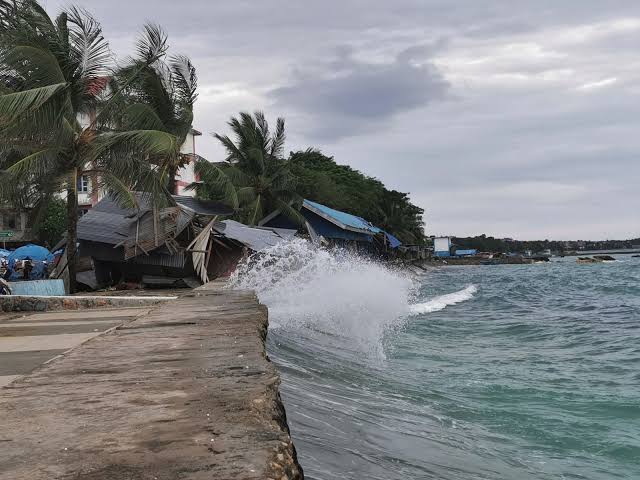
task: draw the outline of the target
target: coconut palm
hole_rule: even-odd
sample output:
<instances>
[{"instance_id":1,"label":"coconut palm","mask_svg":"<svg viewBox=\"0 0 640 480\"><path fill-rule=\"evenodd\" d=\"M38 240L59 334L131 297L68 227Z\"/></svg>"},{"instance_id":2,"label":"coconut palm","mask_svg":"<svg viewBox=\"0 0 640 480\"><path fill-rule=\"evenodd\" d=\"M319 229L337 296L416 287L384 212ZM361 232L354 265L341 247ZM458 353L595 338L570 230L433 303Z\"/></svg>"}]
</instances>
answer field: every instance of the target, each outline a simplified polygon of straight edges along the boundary
<instances>
[{"instance_id":1,"label":"coconut palm","mask_svg":"<svg viewBox=\"0 0 640 480\"><path fill-rule=\"evenodd\" d=\"M195 68L188 57L182 55L166 56L167 37L160 27L149 25L145 27L145 43L163 45L164 54L158 56L155 50L142 50L115 74L115 84L125 86L117 88L124 92L120 101L124 104L118 113L122 113L123 128L128 129L149 128L169 133L177 138L174 150L163 155L149 158L150 163L162 166L162 172L167 179L167 188L172 193L176 194L176 172L192 160L192 154L181 153L181 148L192 129L194 104L197 98L197 77Z\"/></svg>"},{"instance_id":2,"label":"coconut palm","mask_svg":"<svg viewBox=\"0 0 640 480\"><path fill-rule=\"evenodd\" d=\"M288 161L283 158L283 153L285 138L285 120L278 117L275 131L271 132L267 120L262 112L249 113L243 112L237 117L232 117L228 123L234 135L234 140L225 135L213 134L227 150L227 156L224 162L214 163L199 161L196 165L196 172L202 180L194 186L199 196L223 201L237 209L237 218L249 225L255 225L268 213L278 210L299 223L301 219L298 209L303 201L295 191L295 177L291 174Z\"/></svg>"},{"instance_id":3,"label":"coconut palm","mask_svg":"<svg viewBox=\"0 0 640 480\"><path fill-rule=\"evenodd\" d=\"M67 235L67 252L71 291L75 290L77 223L78 218L77 183L82 174L92 176L121 203L131 206L136 202L132 190L144 190L155 199L165 198L166 190L145 158L175 149L176 138L172 135L149 128L116 132L108 119L113 112L120 92L108 90L108 79L111 55L99 23L84 10L69 8L53 20L35 0L0 0L0 134L5 172L3 185L23 185L34 197L45 198L64 192L66 196L68 224ZM164 45L146 40L138 43L138 50L148 52L151 60L163 54ZM4 188L0 193L8 197L15 188Z\"/></svg>"}]
</instances>

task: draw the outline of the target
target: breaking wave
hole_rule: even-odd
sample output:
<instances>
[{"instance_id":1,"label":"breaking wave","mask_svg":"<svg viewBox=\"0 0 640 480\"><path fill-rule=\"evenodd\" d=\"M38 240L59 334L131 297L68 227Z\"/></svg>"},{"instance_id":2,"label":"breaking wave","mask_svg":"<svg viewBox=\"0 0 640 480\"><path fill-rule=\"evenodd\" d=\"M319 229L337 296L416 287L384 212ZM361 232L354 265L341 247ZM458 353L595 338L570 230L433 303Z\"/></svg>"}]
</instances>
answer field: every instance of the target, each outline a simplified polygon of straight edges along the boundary
<instances>
[{"instance_id":1,"label":"breaking wave","mask_svg":"<svg viewBox=\"0 0 640 480\"><path fill-rule=\"evenodd\" d=\"M416 286L415 277L407 271L396 269L364 257L344 251L331 251L318 247L303 239L295 239L289 242L284 242L251 257L248 262L240 265L229 282L229 287L255 290L262 304L268 305L271 329L296 330L300 332L329 335L336 341L342 341L346 348L352 348L384 358L383 340L386 333L402 326L411 315L436 311L471 298L477 289L472 285L461 291L435 298L425 303L413 304Z\"/></svg>"},{"instance_id":2,"label":"breaking wave","mask_svg":"<svg viewBox=\"0 0 640 480\"><path fill-rule=\"evenodd\" d=\"M281 243L251 258L249 262L239 266L229 285L235 288L247 288L255 290L261 302L268 306L271 328L300 329L310 329L337 337L348 339L351 346L378 355L382 355L382 340L385 332L402 324L409 309L413 286L413 282L409 275L392 269L369 259L343 251L328 251L302 239L295 239L287 243Z\"/></svg>"},{"instance_id":3,"label":"breaking wave","mask_svg":"<svg viewBox=\"0 0 640 480\"><path fill-rule=\"evenodd\" d=\"M460 291L436 297L426 302L411 305L409 310L412 315L424 314L439 311L444 309L448 306L457 304L472 299L474 295L477 291L477 287L474 285L470 285Z\"/></svg>"}]
</instances>

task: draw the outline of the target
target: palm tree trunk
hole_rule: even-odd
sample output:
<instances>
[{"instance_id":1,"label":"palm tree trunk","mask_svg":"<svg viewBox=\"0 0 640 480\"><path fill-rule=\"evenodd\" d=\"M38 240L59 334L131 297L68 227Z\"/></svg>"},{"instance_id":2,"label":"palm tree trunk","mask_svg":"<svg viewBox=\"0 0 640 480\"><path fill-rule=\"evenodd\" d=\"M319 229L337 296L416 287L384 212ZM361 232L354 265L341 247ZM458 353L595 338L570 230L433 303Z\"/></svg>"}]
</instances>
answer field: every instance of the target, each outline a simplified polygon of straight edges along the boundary
<instances>
[{"instance_id":1,"label":"palm tree trunk","mask_svg":"<svg viewBox=\"0 0 640 480\"><path fill-rule=\"evenodd\" d=\"M72 181L67 190L67 247L66 245L69 279L69 287L70 293L76 293L77 256L76 248L77 242L78 205L78 200L75 182L77 179L77 171L72 177Z\"/></svg>"},{"instance_id":2,"label":"palm tree trunk","mask_svg":"<svg viewBox=\"0 0 640 480\"><path fill-rule=\"evenodd\" d=\"M169 191L172 195L176 195L178 194L177 189L177 183L176 178L178 169L174 167L170 167L168 171L168 182L167 187Z\"/></svg>"}]
</instances>

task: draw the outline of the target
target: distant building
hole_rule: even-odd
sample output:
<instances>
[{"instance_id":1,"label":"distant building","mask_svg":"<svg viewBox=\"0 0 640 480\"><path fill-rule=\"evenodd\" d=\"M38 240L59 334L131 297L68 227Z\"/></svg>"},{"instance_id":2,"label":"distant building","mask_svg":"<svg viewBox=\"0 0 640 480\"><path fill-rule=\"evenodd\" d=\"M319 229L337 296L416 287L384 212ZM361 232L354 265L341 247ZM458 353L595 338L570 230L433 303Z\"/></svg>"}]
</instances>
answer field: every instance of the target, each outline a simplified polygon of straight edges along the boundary
<instances>
[{"instance_id":1,"label":"distant building","mask_svg":"<svg viewBox=\"0 0 640 480\"><path fill-rule=\"evenodd\" d=\"M0 239L0 247L13 248L20 245L34 241L34 235L30 221L30 212L26 210L19 210L10 206L2 206L0 209L0 232L2 232Z\"/></svg>"},{"instance_id":2,"label":"distant building","mask_svg":"<svg viewBox=\"0 0 640 480\"><path fill-rule=\"evenodd\" d=\"M435 237L434 240L434 256L439 257L447 257L451 256L451 247L452 245L450 237Z\"/></svg>"}]
</instances>

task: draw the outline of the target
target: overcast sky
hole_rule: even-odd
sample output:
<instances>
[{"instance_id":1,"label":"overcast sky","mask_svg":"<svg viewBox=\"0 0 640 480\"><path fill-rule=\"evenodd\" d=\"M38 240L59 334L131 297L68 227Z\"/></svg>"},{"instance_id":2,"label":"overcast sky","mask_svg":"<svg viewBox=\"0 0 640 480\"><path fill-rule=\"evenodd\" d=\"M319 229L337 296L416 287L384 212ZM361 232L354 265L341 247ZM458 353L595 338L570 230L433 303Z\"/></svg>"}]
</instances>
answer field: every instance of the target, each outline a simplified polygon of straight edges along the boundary
<instances>
[{"instance_id":1,"label":"overcast sky","mask_svg":"<svg viewBox=\"0 0 640 480\"><path fill-rule=\"evenodd\" d=\"M389 187L410 193L413 201L425 209L427 233L459 235L486 234L500 237L572 239L640 237L640 0L349 0L314 2L295 0L156 0L79 0L76 4L85 7L100 20L115 53L122 57L130 51L143 22L159 22L168 32L173 52L189 54L198 69L200 93L194 126L206 134L198 140L199 153L211 160L220 160L223 153L209 133L227 133L226 120L241 110L264 110L270 120L282 115L287 119L288 151L311 146L384 182ZM64 2L47 0L44 4L55 14Z\"/></svg>"}]
</instances>

